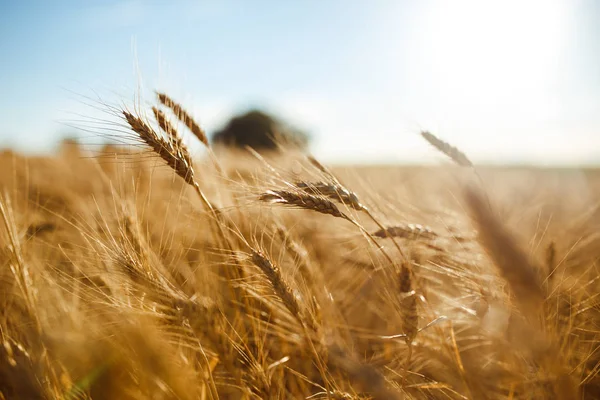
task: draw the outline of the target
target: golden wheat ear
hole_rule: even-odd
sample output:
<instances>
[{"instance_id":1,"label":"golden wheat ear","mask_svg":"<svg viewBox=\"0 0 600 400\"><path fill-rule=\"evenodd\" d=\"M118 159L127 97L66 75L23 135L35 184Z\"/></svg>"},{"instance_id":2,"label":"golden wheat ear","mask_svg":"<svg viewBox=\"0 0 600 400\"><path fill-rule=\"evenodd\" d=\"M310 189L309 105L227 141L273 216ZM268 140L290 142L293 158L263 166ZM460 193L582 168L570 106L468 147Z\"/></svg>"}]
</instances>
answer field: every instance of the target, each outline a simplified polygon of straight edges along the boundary
<instances>
[{"instance_id":1,"label":"golden wheat ear","mask_svg":"<svg viewBox=\"0 0 600 400\"><path fill-rule=\"evenodd\" d=\"M315 211L319 213L333 215L331 216L342 218L351 221L349 217L340 211L338 207L331 201L326 198L301 192L294 192L286 190L268 190L259 196L259 200L269 203L277 203L294 207Z\"/></svg>"},{"instance_id":2,"label":"golden wheat ear","mask_svg":"<svg viewBox=\"0 0 600 400\"><path fill-rule=\"evenodd\" d=\"M181 138L175 128L171 123L164 113L156 107L152 107L152 111L159 126L167 135L170 141L172 141L175 147L179 147L181 144Z\"/></svg>"},{"instance_id":3,"label":"golden wheat ear","mask_svg":"<svg viewBox=\"0 0 600 400\"><path fill-rule=\"evenodd\" d=\"M195 121L188 112L185 111L181 105L164 93L156 92L157 96L160 102L166 107L170 108L176 117L207 147L210 147L208 139L206 134L199 124L195 122Z\"/></svg>"},{"instance_id":4,"label":"golden wheat ear","mask_svg":"<svg viewBox=\"0 0 600 400\"><path fill-rule=\"evenodd\" d=\"M341 185L334 183L331 184L323 182L309 182L301 181L294 184L295 187L307 193L309 193L324 196L337 201L359 211L366 209L361 203L357 195Z\"/></svg>"},{"instance_id":5,"label":"golden wheat ear","mask_svg":"<svg viewBox=\"0 0 600 400\"><path fill-rule=\"evenodd\" d=\"M294 296L291 288L284 278L279 267L261 251L256 249L253 249L249 260L262 271L269 281L274 291L291 314L302 324L304 324L304 322L300 305Z\"/></svg>"},{"instance_id":6,"label":"golden wheat ear","mask_svg":"<svg viewBox=\"0 0 600 400\"><path fill-rule=\"evenodd\" d=\"M440 236L429 227L418 224L404 224L402 225L398 225L390 226L372 233L373 236L380 238L388 238L395 237L407 239L423 239L432 240Z\"/></svg>"},{"instance_id":7,"label":"golden wheat ear","mask_svg":"<svg viewBox=\"0 0 600 400\"><path fill-rule=\"evenodd\" d=\"M185 148L181 145L179 149L174 148L174 142L170 140L168 142L141 119L126 111L123 112L124 117L131 128L139 137L145 143L158 155L181 177L190 185L194 185L194 171L191 162L191 158L187 151L181 151Z\"/></svg>"},{"instance_id":8,"label":"golden wheat ear","mask_svg":"<svg viewBox=\"0 0 600 400\"><path fill-rule=\"evenodd\" d=\"M471 167L474 165L465 154L455 147L444 141L440 139L431 133L427 131L421 131L421 136L434 147L454 161L457 165Z\"/></svg>"}]
</instances>

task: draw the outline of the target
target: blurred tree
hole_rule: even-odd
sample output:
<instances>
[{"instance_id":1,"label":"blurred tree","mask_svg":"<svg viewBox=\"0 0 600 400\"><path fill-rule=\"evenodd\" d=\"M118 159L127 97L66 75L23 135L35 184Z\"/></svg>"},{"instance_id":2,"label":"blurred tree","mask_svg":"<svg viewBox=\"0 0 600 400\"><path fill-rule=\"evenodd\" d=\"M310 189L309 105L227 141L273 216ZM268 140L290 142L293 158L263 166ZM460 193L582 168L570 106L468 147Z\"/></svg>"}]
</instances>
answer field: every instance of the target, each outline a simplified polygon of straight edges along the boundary
<instances>
[{"instance_id":1,"label":"blurred tree","mask_svg":"<svg viewBox=\"0 0 600 400\"><path fill-rule=\"evenodd\" d=\"M65 135L59 144L59 153L64 156L74 158L81 157L81 145L77 137L73 135L71 136L67 136Z\"/></svg>"},{"instance_id":2,"label":"blurred tree","mask_svg":"<svg viewBox=\"0 0 600 400\"><path fill-rule=\"evenodd\" d=\"M244 114L235 116L228 122L224 128L214 134L212 138L212 142L217 145L222 145L228 147L243 148L248 146L257 151L277 151L279 146L286 147L293 147L301 149L305 149L308 145L309 141L309 136L304 132L283 123L267 113L257 110L252 110Z\"/></svg>"}]
</instances>

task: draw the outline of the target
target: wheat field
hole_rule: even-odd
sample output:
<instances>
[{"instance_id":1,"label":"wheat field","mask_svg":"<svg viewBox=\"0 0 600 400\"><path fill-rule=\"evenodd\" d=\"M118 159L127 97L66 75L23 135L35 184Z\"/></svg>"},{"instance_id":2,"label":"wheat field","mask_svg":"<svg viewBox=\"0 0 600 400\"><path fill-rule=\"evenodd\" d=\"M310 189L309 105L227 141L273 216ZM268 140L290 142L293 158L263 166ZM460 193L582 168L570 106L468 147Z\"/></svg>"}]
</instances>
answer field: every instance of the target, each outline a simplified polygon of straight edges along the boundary
<instances>
[{"instance_id":1,"label":"wheat field","mask_svg":"<svg viewBox=\"0 0 600 400\"><path fill-rule=\"evenodd\" d=\"M118 110L116 128L131 141L131 146L107 146L93 153L68 142L52 157L23 156L9 151L0 154L0 262L0 340L0 399L600 399L600 323L598 265L600 254L600 176L593 170L549 170L474 167L467 155L428 132L422 137L440 151L440 166L330 167L297 150L262 156L252 151L213 151L202 129L179 103L160 93L156 108L143 111ZM195 141L206 146L201 156L191 155L187 146Z\"/></svg>"}]
</instances>

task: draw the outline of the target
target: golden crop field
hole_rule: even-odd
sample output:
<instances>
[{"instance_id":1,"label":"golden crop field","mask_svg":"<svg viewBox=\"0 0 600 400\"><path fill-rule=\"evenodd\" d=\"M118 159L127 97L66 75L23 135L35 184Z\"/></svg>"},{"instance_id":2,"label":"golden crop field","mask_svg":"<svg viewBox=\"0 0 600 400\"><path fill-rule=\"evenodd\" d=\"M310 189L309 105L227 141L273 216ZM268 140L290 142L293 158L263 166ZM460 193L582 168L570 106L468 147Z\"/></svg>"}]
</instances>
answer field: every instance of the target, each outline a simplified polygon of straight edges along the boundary
<instances>
[{"instance_id":1,"label":"golden crop field","mask_svg":"<svg viewBox=\"0 0 600 400\"><path fill-rule=\"evenodd\" d=\"M230 153L208 149L202 157L192 157L185 146L205 134L178 105L165 96L155 118L125 111L120 126L138 147L107 147L93 153L66 143L54 157L27 157L7 151L1 154L0 305L0 399L591 399L600 397L600 321L598 267L600 252L600 175L595 171L473 167L467 156L429 134L423 136L441 151L440 166L330 167L294 150L264 157L248 152ZM181 119L175 131L166 118Z\"/></svg>"}]
</instances>

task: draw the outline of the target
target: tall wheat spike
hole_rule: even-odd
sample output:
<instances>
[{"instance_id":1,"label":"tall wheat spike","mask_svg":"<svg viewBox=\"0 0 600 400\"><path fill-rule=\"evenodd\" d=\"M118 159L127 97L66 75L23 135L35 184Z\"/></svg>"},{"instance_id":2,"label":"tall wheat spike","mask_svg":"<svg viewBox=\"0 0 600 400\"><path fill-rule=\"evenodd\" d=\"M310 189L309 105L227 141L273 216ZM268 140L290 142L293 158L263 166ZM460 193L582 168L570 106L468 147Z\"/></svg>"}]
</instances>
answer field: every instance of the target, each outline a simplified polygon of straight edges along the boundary
<instances>
[{"instance_id":1,"label":"tall wheat spike","mask_svg":"<svg viewBox=\"0 0 600 400\"><path fill-rule=\"evenodd\" d=\"M210 147L206 134L202 128L195 121L183 108L180 104L175 101L166 94L164 93L157 92L157 96L160 102L165 106L171 109L177 118L185 124L188 128L206 147Z\"/></svg>"},{"instance_id":2,"label":"tall wheat spike","mask_svg":"<svg viewBox=\"0 0 600 400\"><path fill-rule=\"evenodd\" d=\"M444 141L440 139L431 133L427 131L422 131L421 133L422 137L430 143L430 144L453 160L457 165L471 167L474 165L465 154L455 147Z\"/></svg>"},{"instance_id":3,"label":"tall wheat spike","mask_svg":"<svg viewBox=\"0 0 600 400\"><path fill-rule=\"evenodd\" d=\"M124 110L123 115L133 131L158 155L181 177L189 184L194 185L194 172L189 155L189 153L183 154L176 149L171 141L166 140L155 132L152 128L139 118Z\"/></svg>"},{"instance_id":4,"label":"tall wheat spike","mask_svg":"<svg viewBox=\"0 0 600 400\"><path fill-rule=\"evenodd\" d=\"M315 211L324 214L326 214L352 221L348 216L341 212L337 206L332 202L325 198L301 192L294 192L287 190L268 190L259 196L259 200L270 203L278 203L286 205Z\"/></svg>"},{"instance_id":5,"label":"tall wheat spike","mask_svg":"<svg viewBox=\"0 0 600 400\"><path fill-rule=\"evenodd\" d=\"M309 193L325 196L331 199L336 200L356 210L360 211L366 208L361 204L357 195L341 185L334 183L330 184L323 182L296 182L295 185L297 188Z\"/></svg>"},{"instance_id":6,"label":"tall wheat spike","mask_svg":"<svg viewBox=\"0 0 600 400\"><path fill-rule=\"evenodd\" d=\"M289 285L284 278L279 267L274 264L265 254L258 250L252 249L250 260L263 272L271 284L273 289L290 313L297 319L300 324L305 325L301 307L293 293Z\"/></svg>"},{"instance_id":7,"label":"tall wheat spike","mask_svg":"<svg viewBox=\"0 0 600 400\"><path fill-rule=\"evenodd\" d=\"M167 138L172 141L173 147L177 148L182 146L181 138L178 134L175 128L168 119L164 112L153 106L152 110L156 120L162 130L167 134Z\"/></svg>"},{"instance_id":8,"label":"tall wheat spike","mask_svg":"<svg viewBox=\"0 0 600 400\"><path fill-rule=\"evenodd\" d=\"M438 234L434 232L431 228L418 224L408 224L404 225L397 225L388 227L384 229L381 229L371 234L374 236L381 238L392 237L396 237L410 239L417 239L421 238L426 239L434 239L438 237Z\"/></svg>"}]
</instances>

